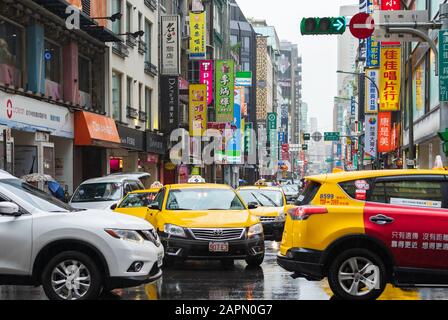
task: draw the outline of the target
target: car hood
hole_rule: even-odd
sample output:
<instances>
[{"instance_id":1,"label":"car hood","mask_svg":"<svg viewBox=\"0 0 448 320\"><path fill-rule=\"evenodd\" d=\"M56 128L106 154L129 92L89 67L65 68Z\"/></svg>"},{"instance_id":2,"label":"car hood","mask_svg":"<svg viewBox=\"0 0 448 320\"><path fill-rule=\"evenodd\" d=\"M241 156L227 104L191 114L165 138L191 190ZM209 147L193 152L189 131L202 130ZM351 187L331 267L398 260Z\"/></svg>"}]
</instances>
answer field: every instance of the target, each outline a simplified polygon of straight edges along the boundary
<instances>
[{"instance_id":1,"label":"car hood","mask_svg":"<svg viewBox=\"0 0 448 320\"><path fill-rule=\"evenodd\" d=\"M284 212L284 207L257 207L259 208L250 210L251 213L257 216L268 216L275 217Z\"/></svg>"},{"instance_id":2,"label":"car hood","mask_svg":"<svg viewBox=\"0 0 448 320\"><path fill-rule=\"evenodd\" d=\"M249 227L259 222L259 220L248 211L243 210L241 211L196 211L192 212L184 211L170 211L162 214L162 219L165 224L171 224L187 228L236 228Z\"/></svg>"},{"instance_id":3,"label":"car hood","mask_svg":"<svg viewBox=\"0 0 448 320\"><path fill-rule=\"evenodd\" d=\"M97 202L70 202L70 206L77 209L91 209L108 210L112 210L109 208L113 205L118 203L120 201L99 201Z\"/></svg>"},{"instance_id":4,"label":"car hood","mask_svg":"<svg viewBox=\"0 0 448 320\"><path fill-rule=\"evenodd\" d=\"M122 214L118 214L115 212L103 210L90 210L75 212L76 217L81 217L85 221L91 221L92 224L96 224L98 227L105 228L117 229L136 230L148 230L153 229L152 225L148 222L142 219L127 215Z\"/></svg>"},{"instance_id":5,"label":"car hood","mask_svg":"<svg viewBox=\"0 0 448 320\"><path fill-rule=\"evenodd\" d=\"M146 207L138 207L134 208L118 208L114 210L114 212L128 215L140 218L145 219L148 212L148 208Z\"/></svg>"}]
</instances>

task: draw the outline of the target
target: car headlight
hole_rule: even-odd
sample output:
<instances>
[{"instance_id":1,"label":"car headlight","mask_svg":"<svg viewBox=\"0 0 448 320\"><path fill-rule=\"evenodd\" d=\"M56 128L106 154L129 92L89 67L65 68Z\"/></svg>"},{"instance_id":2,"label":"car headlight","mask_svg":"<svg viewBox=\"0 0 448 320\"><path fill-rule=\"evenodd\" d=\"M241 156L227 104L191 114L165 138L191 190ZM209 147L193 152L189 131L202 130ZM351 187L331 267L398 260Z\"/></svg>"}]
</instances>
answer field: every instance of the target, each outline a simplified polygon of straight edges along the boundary
<instances>
[{"instance_id":1,"label":"car headlight","mask_svg":"<svg viewBox=\"0 0 448 320\"><path fill-rule=\"evenodd\" d=\"M152 242L156 247L160 247L161 243L160 238L156 230L152 229L153 230L145 230L141 231L142 233L148 241Z\"/></svg>"},{"instance_id":2,"label":"car headlight","mask_svg":"<svg viewBox=\"0 0 448 320\"><path fill-rule=\"evenodd\" d=\"M172 236L186 238L186 236L185 232L183 228L178 226L169 224L165 224L164 228L164 232L167 234Z\"/></svg>"},{"instance_id":3,"label":"car headlight","mask_svg":"<svg viewBox=\"0 0 448 320\"><path fill-rule=\"evenodd\" d=\"M140 235L138 231L131 230L113 229L106 229L105 231L114 238L138 243L143 243L145 239Z\"/></svg>"},{"instance_id":4,"label":"car headlight","mask_svg":"<svg viewBox=\"0 0 448 320\"><path fill-rule=\"evenodd\" d=\"M263 232L263 227L261 223L259 223L250 227L249 228L248 233L248 237L250 237L264 233Z\"/></svg>"},{"instance_id":5,"label":"car headlight","mask_svg":"<svg viewBox=\"0 0 448 320\"><path fill-rule=\"evenodd\" d=\"M278 222L282 222L286 221L286 216L285 212L280 212L278 216L276 217L276 221Z\"/></svg>"}]
</instances>

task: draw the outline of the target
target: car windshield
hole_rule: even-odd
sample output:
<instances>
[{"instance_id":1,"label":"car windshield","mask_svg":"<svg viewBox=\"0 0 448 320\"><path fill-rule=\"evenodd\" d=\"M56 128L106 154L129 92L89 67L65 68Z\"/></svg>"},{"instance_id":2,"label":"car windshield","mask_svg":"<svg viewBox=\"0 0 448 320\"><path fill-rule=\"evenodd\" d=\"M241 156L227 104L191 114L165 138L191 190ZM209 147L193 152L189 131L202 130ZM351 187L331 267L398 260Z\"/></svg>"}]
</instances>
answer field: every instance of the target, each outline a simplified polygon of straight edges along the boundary
<instances>
[{"instance_id":1,"label":"car windshield","mask_svg":"<svg viewBox=\"0 0 448 320\"><path fill-rule=\"evenodd\" d=\"M118 207L121 208L130 208L147 207L154 201L157 194L157 193L153 192L149 192L147 193L132 193L125 197Z\"/></svg>"},{"instance_id":2,"label":"car windshield","mask_svg":"<svg viewBox=\"0 0 448 320\"><path fill-rule=\"evenodd\" d=\"M298 193L298 187L293 185L290 185L282 187L283 191L286 193Z\"/></svg>"},{"instance_id":3,"label":"car windshield","mask_svg":"<svg viewBox=\"0 0 448 320\"><path fill-rule=\"evenodd\" d=\"M72 202L89 202L112 201L119 201L122 197L122 183L93 183L91 184L84 184L80 186L72 198Z\"/></svg>"},{"instance_id":4,"label":"car windshield","mask_svg":"<svg viewBox=\"0 0 448 320\"><path fill-rule=\"evenodd\" d=\"M240 195L247 204L252 203L256 203L260 206L267 207L280 207L284 206L283 195L281 191L271 190L255 190L249 189L247 190L240 190L239 193Z\"/></svg>"},{"instance_id":5,"label":"car windshield","mask_svg":"<svg viewBox=\"0 0 448 320\"><path fill-rule=\"evenodd\" d=\"M246 210L244 205L233 190L223 189L206 189L192 188L190 189L183 189L171 190L168 197L166 209L175 211L188 210Z\"/></svg>"},{"instance_id":6,"label":"car windshield","mask_svg":"<svg viewBox=\"0 0 448 320\"><path fill-rule=\"evenodd\" d=\"M39 189L21 180L17 179L6 179L0 181L0 185L4 188L18 197L22 200L28 203L34 207L43 211L50 212L74 212L79 210L73 208L63 202Z\"/></svg>"}]
</instances>

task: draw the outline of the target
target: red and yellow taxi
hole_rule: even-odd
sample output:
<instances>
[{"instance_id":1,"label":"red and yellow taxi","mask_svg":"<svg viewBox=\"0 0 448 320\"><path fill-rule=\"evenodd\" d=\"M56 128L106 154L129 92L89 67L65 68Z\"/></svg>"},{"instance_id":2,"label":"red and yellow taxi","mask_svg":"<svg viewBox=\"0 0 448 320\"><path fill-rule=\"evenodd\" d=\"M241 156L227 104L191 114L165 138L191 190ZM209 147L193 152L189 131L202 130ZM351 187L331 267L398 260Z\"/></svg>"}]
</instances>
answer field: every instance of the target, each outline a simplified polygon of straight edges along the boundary
<instances>
[{"instance_id":1,"label":"red and yellow taxi","mask_svg":"<svg viewBox=\"0 0 448 320\"><path fill-rule=\"evenodd\" d=\"M375 299L379 297L388 283L398 287L436 286L448 284L447 270L448 264L448 170L383 170L378 171L343 172L307 178L307 186L298 200L297 207L288 211L281 245L277 260L280 266L289 271L294 272L293 277L303 277L309 280L321 280L327 277L331 289L337 298L358 300Z\"/></svg>"}]
</instances>

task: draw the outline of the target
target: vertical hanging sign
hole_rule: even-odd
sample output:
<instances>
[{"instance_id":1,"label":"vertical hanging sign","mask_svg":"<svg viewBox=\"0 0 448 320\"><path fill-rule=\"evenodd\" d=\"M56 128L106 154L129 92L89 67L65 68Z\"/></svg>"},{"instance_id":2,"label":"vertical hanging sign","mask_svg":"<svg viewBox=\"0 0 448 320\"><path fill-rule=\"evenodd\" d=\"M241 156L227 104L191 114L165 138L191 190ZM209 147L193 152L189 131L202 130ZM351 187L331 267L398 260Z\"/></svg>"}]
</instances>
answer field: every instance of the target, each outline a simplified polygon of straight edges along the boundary
<instances>
[{"instance_id":1,"label":"vertical hanging sign","mask_svg":"<svg viewBox=\"0 0 448 320\"><path fill-rule=\"evenodd\" d=\"M201 84L205 84L207 87L207 105L211 105L213 101L213 74L214 76L213 69L213 60L201 60L200 63L200 82Z\"/></svg>"},{"instance_id":2,"label":"vertical hanging sign","mask_svg":"<svg viewBox=\"0 0 448 320\"><path fill-rule=\"evenodd\" d=\"M390 152L391 150L391 132L392 128L391 119L391 112L380 112L378 115L378 152L382 153L383 152Z\"/></svg>"},{"instance_id":3,"label":"vertical hanging sign","mask_svg":"<svg viewBox=\"0 0 448 320\"><path fill-rule=\"evenodd\" d=\"M206 85L201 84L197 85L189 85L189 105L190 113L189 111L190 124L189 122L190 130L190 136L195 137L201 136L207 127L207 108L206 97L207 89Z\"/></svg>"},{"instance_id":4,"label":"vertical hanging sign","mask_svg":"<svg viewBox=\"0 0 448 320\"><path fill-rule=\"evenodd\" d=\"M366 67L371 68L379 68L380 66L380 51L381 43L376 41L375 37L373 36L372 36L367 39ZM367 13L372 14L377 10L379 9L379 0L368 0L368 4Z\"/></svg>"},{"instance_id":5,"label":"vertical hanging sign","mask_svg":"<svg viewBox=\"0 0 448 320\"><path fill-rule=\"evenodd\" d=\"M381 59L380 82L380 111L400 111L400 100L401 78L401 47L383 47L381 50Z\"/></svg>"},{"instance_id":6,"label":"vertical hanging sign","mask_svg":"<svg viewBox=\"0 0 448 320\"><path fill-rule=\"evenodd\" d=\"M161 60L161 75L180 75L180 52L179 29L179 16L175 15L168 15L164 16L161 16Z\"/></svg>"},{"instance_id":7,"label":"vertical hanging sign","mask_svg":"<svg viewBox=\"0 0 448 320\"><path fill-rule=\"evenodd\" d=\"M215 74L216 72L215 86L216 86L215 90L216 102L215 100L216 110L216 122L233 122L234 118L234 83L235 79L234 72L234 68L235 68L233 60L217 60L216 63Z\"/></svg>"},{"instance_id":8,"label":"vertical hanging sign","mask_svg":"<svg viewBox=\"0 0 448 320\"><path fill-rule=\"evenodd\" d=\"M367 82L365 95L366 97L366 107L365 112L366 114L377 113L378 111L378 99L379 99L377 87L375 87L379 85L379 70L377 69L366 70L366 76L373 80L375 82L369 81Z\"/></svg>"},{"instance_id":9,"label":"vertical hanging sign","mask_svg":"<svg viewBox=\"0 0 448 320\"><path fill-rule=\"evenodd\" d=\"M198 13L190 12L189 16L190 20L190 59L204 59L206 56L206 15L205 11Z\"/></svg>"},{"instance_id":10,"label":"vertical hanging sign","mask_svg":"<svg viewBox=\"0 0 448 320\"><path fill-rule=\"evenodd\" d=\"M392 11L401 10L401 5L400 1L402 0L381 0L381 10L384 11ZM400 42L382 42L383 45L400 45Z\"/></svg>"},{"instance_id":11,"label":"vertical hanging sign","mask_svg":"<svg viewBox=\"0 0 448 320\"><path fill-rule=\"evenodd\" d=\"M366 115L365 122L365 130L366 134L365 141L365 156L366 160L372 160L376 158L377 152L377 141L378 133L377 135L378 123L378 119L377 115Z\"/></svg>"}]
</instances>

